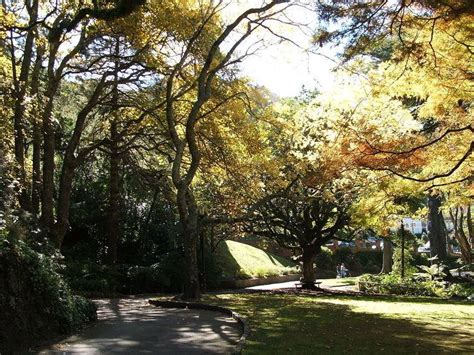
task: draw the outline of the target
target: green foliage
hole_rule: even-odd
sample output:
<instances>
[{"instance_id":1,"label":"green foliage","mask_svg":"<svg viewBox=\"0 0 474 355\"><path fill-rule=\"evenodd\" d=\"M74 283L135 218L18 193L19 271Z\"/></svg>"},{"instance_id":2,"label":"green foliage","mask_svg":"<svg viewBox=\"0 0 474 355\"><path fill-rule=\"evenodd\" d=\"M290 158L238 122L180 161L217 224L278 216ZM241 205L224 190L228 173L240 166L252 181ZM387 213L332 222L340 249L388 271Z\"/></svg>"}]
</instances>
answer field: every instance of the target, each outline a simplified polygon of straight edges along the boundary
<instances>
[{"instance_id":1,"label":"green foliage","mask_svg":"<svg viewBox=\"0 0 474 355\"><path fill-rule=\"evenodd\" d=\"M413 248L406 245L404 252L404 258L405 276L411 276L417 272L415 261L415 253ZM393 272L400 276L401 273L402 260L401 256L402 254L401 247L398 246L394 248L393 257Z\"/></svg>"},{"instance_id":2,"label":"green foliage","mask_svg":"<svg viewBox=\"0 0 474 355\"><path fill-rule=\"evenodd\" d=\"M3 312L0 321L0 344L5 344L6 348L15 348L27 346L42 340L62 334L69 334L85 323L96 319L96 308L93 303L81 297L73 295L70 289L58 271L57 255L48 255L35 251L23 241L12 243L3 238L0 241L0 308Z\"/></svg>"},{"instance_id":3,"label":"green foliage","mask_svg":"<svg viewBox=\"0 0 474 355\"><path fill-rule=\"evenodd\" d=\"M440 297L444 298L451 297L466 297L474 293L474 286L469 284L451 284L437 280L431 280L421 281L415 277L402 279L395 273L384 275L371 275L367 274L360 277L358 281L359 290L371 294L389 294L394 295L421 296Z\"/></svg>"},{"instance_id":4,"label":"green foliage","mask_svg":"<svg viewBox=\"0 0 474 355\"><path fill-rule=\"evenodd\" d=\"M123 277L118 268L114 268L106 265L102 265L92 262L82 262L68 261L64 270L63 273L70 286L76 291L90 295L99 296L113 295L117 292L121 284Z\"/></svg>"},{"instance_id":5,"label":"green foliage","mask_svg":"<svg viewBox=\"0 0 474 355\"><path fill-rule=\"evenodd\" d=\"M416 273L413 275L423 280L442 280L448 275L444 272L446 268L446 266L445 265L438 263L440 264L433 264L430 266L422 265L418 266L422 272Z\"/></svg>"}]
</instances>

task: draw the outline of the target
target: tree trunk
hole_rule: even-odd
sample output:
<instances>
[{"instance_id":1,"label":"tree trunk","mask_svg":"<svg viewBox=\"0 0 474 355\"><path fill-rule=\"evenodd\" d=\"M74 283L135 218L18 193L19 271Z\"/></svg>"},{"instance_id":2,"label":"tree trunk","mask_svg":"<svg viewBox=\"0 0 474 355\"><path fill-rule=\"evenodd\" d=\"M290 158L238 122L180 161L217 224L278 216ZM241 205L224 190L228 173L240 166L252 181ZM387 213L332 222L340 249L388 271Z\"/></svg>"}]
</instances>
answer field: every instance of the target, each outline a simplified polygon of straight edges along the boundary
<instances>
[{"instance_id":1,"label":"tree trunk","mask_svg":"<svg viewBox=\"0 0 474 355\"><path fill-rule=\"evenodd\" d=\"M37 216L40 212L41 182L41 129L39 117L35 116L32 123L33 127L33 142L32 165L32 180L31 201L32 213ZM42 46L38 46L37 49L36 58L31 81L31 94L33 97L37 96L39 92L39 77L44 49ZM36 97L35 100L39 108L40 102L38 97Z\"/></svg>"},{"instance_id":2,"label":"tree trunk","mask_svg":"<svg viewBox=\"0 0 474 355\"><path fill-rule=\"evenodd\" d=\"M27 91L30 70L33 53L33 48L37 21L39 0L34 0L28 8L29 22L29 28L25 40L23 50L23 57L18 78L16 74L15 52L13 40L12 41L12 63L15 93L14 114L14 131L15 129L14 144L15 156L19 170L19 178L21 186L19 197L20 206L27 210L31 210L31 203L28 191L25 166L25 128L26 124L25 115L25 99Z\"/></svg>"},{"instance_id":3,"label":"tree trunk","mask_svg":"<svg viewBox=\"0 0 474 355\"><path fill-rule=\"evenodd\" d=\"M308 285L309 287L314 286L315 276L314 264L316 255L316 249L313 245L303 247L302 263L303 269L303 281L302 279L303 286Z\"/></svg>"},{"instance_id":4,"label":"tree trunk","mask_svg":"<svg viewBox=\"0 0 474 355\"><path fill-rule=\"evenodd\" d=\"M48 228L52 227L54 223L54 174L55 166L54 157L55 153L54 130L51 118L52 104L52 97L51 102L47 104L46 112L43 116L43 132L44 136L43 141L44 141L43 148L43 162L42 185L42 194L41 209L42 213L41 218L43 225Z\"/></svg>"},{"instance_id":5,"label":"tree trunk","mask_svg":"<svg viewBox=\"0 0 474 355\"><path fill-rule=\"evenodd\" d=\"M387 274L391 272L392 272L393 260L393 245L391 241L387 238L384 239L383 248L383 262L382 269L380 273L383 274Z\"/></svg>"},{"instance_id":6,"label":"tree trunk","mask_svg":"<svg viewBox=\"0 0 474 355\"><path fill-rule=\"evenodd\" d=\"M120 224L120 200L121 196L120 189L120 169L121 159L119 151L119 139L117 129L117 124L114 120L111 124L110 133L111 137L110 150L109 184L109 206L107 222L107 264L115 264L117 261L117 254L118 242L120 238L121 229Z\"/></svg>"},{"instance_id":7,"label":"tree trunk","mask_svg":"<svg viewBox=\"0 0 474 355\"><path fill-rule=\"evenodd\" d=\"M454 235L460 247L461 251L462 258L465 264L469 264L472 263L472 254L471 247L468 240L463 228L464 228L463 223L464 218L463 207L455 207L455 213L450 209L450 215L453 222L454 230Z\"/></svg>"},{"instance_id":8,"label":"tree trunk","mask_svg":"<svg viewBox=\"0 0 474 355\"><path fill-rule=\"evenodd\" d=\"M57 207L57 220L53 228L54 242L57 249L60 250L66 233L69 227L70 198L71 198L73 178L74 177L75 165L67 159L65 159L62 169L61 174L59 189L59 197Z\"/></svg>"},{"instance_id":9,"label":"tree trunk","mask_svg":"<svg viewBox=\"0 0 474 355\"><path fill-rule=\"evenodd\" d=\"M180 220L183 230L183 238L185 261L185 273L184 277L185 283L183 299L195 300L200 298L201 294L199 279L199 272L197 251L198 247L198 239L199 235L197 207L192 193L186 185L179 185L177 193L177 203L180 216Z\"/></svg>"},{"instance_id":10,"label":"tree trunk","mask_svg":"<svg viewBox=\"0 0 474 355\"><path fill-rule=\"evenodd\" d=\"M471 205L468 205L467 208L466 219L468 230L470 246L471 246L471 249L474 248L474 229L472 220L471 209Z\"/></svg>"},{"instance_id":11,"label":"tree trunk","mask_svg":"<svg viewBox=\"0 0 474 355\"><path fill-rule=\"evenodd\" d=\"M405 276L405 232L403 220L402 219L400 227L401 239L401 278L403 279Z\"/></svg>"},{"instance_id":12,"label":"tree trunk","mask_svg":"<svg viewBox=\"0 0 474 355\"><path fill-rule=\"evenodd\" d=\"M109 147L110 151L109 182L109 208L107 222L107 263L113 266L117 261L117 254L118 244L120 237L121 230L120 221L120 201L121 197L120 188L120 167L121 163L120 148L120 139L118 129L118 80L119 68L118 57L120 53L120 45L119 38L115 38L115 54L116 58L114 70L114 84L112 94L112 119L110 127L110 143Z\"/></svg>"},{"instance_id":13,"label":"tree trunk","mask_svg":"<svg viewBox=\"0 0 474 355\"><path fill-rule=\"evenodd\" d=\"M446 260L447 256L447 240L445 231L443 215L440 209L441 205L441 195L432 195L430 194L428 198L429 215L428 222L428 226L430 245L430 251L431 257L437 256L440 262Z\"/></svg>"}]
</instances>

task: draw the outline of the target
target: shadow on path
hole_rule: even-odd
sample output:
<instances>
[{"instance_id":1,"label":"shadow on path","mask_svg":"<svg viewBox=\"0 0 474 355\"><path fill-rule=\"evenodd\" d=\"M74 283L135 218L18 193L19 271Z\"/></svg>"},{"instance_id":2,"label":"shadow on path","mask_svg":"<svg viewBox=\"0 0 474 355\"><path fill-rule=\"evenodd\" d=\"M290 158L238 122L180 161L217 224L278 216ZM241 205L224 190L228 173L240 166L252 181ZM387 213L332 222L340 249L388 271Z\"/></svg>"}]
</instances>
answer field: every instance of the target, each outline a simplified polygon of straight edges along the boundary
<instances>
[{"instance_id":1,"label":"shadow on path","mask_svg":"<svg viewBox=\"0 0 474 355\"><path fill-rule=\"evenodd\" d=\"M190 354L209 354L230 353L239 339L241 331L239 326L235 320L219 313L210 311L179 309L164 309L149 305L147 298L127 298L125 299L107 299L95 300L99 307L98 312L99 321L79 334L71 337L51 347L40 352L40 354L71 353L99 353L103 354L118 353L148 353L171 354L183 353Z\"/></svg>"}]
</instances>

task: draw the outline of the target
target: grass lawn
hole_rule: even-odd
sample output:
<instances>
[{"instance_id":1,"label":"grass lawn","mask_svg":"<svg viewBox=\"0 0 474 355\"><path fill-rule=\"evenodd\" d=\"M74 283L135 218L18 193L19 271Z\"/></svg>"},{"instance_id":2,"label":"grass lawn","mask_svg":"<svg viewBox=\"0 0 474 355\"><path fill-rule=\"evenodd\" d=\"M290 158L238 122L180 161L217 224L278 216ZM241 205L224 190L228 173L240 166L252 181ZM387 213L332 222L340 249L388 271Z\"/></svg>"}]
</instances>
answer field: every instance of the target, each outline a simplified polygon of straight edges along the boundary
<instances>
[{"instance_id":1,"label":"grass lawn","mask_svg":"<svg viewBox=\"0 0 474 355\"><path fill-rule=\"evenodd\" d=\"M242 278L261 277L279 275L286 273L296 273L296 264L288 260L266 252L263 250L246 244L233 241L224 241L219 244L217 250L218 257L216 258L219 262L225 277L241 279Z\"/></svg>"},{"instance_id":2,"label":"grass lawn","mask_svg":"<svg viewBox=\"0 0 474 355\"><path fill-rule=\"evenodd\" d=\"M337 287L346 286L353 286L356 284L358 277L346 277L348 278L343 278L323 279L318 279L318 281L321 281L323 286L324 285L337 288Z\"/></svg>"},{"instance_id":3,"label":"grass lawn","mask_svg":"<svg viewBox=\"0 0 474 355\"><path fill-rule=\"evenodd\" d=\"M244 353L270 353L281 354L289 352L299 354L357 353L361 354L390 353L433 354L443 352L472 354L474 349L474 305L461 302L452 302L424 299L404 299L392 297L380 298L319 297L267 294L224 294L205 296L204 302L222 305L231 308L248 319L251 327L251 332Z\"/></svg>"}]
</instances>

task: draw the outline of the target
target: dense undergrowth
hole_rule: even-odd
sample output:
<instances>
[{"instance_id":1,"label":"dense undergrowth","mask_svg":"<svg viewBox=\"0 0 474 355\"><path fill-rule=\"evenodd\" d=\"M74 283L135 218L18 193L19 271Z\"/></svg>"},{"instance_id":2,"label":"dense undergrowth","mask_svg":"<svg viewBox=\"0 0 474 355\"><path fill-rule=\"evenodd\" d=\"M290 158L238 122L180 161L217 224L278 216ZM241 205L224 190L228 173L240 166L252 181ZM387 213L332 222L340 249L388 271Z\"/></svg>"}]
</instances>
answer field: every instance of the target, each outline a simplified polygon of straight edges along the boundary
<instances>
[{"instance_id":1,"label":"dense undergrowth","mask_svg":"<svg viewBox=\"0 0 474 355\"><path fill-rule=\"evenodd\" d=\"M36 248L41 248L40 244L30 245L22 241L8 241L3 235L0 240L0 352L22 351L41 342L61 335L65 335L73 332L87 322L96 320L96 306L90 301L80 296L74 295L62 276L58 271L60 265L57 261L58 257L41 252Z\"/></svg>"}]
</instances>

